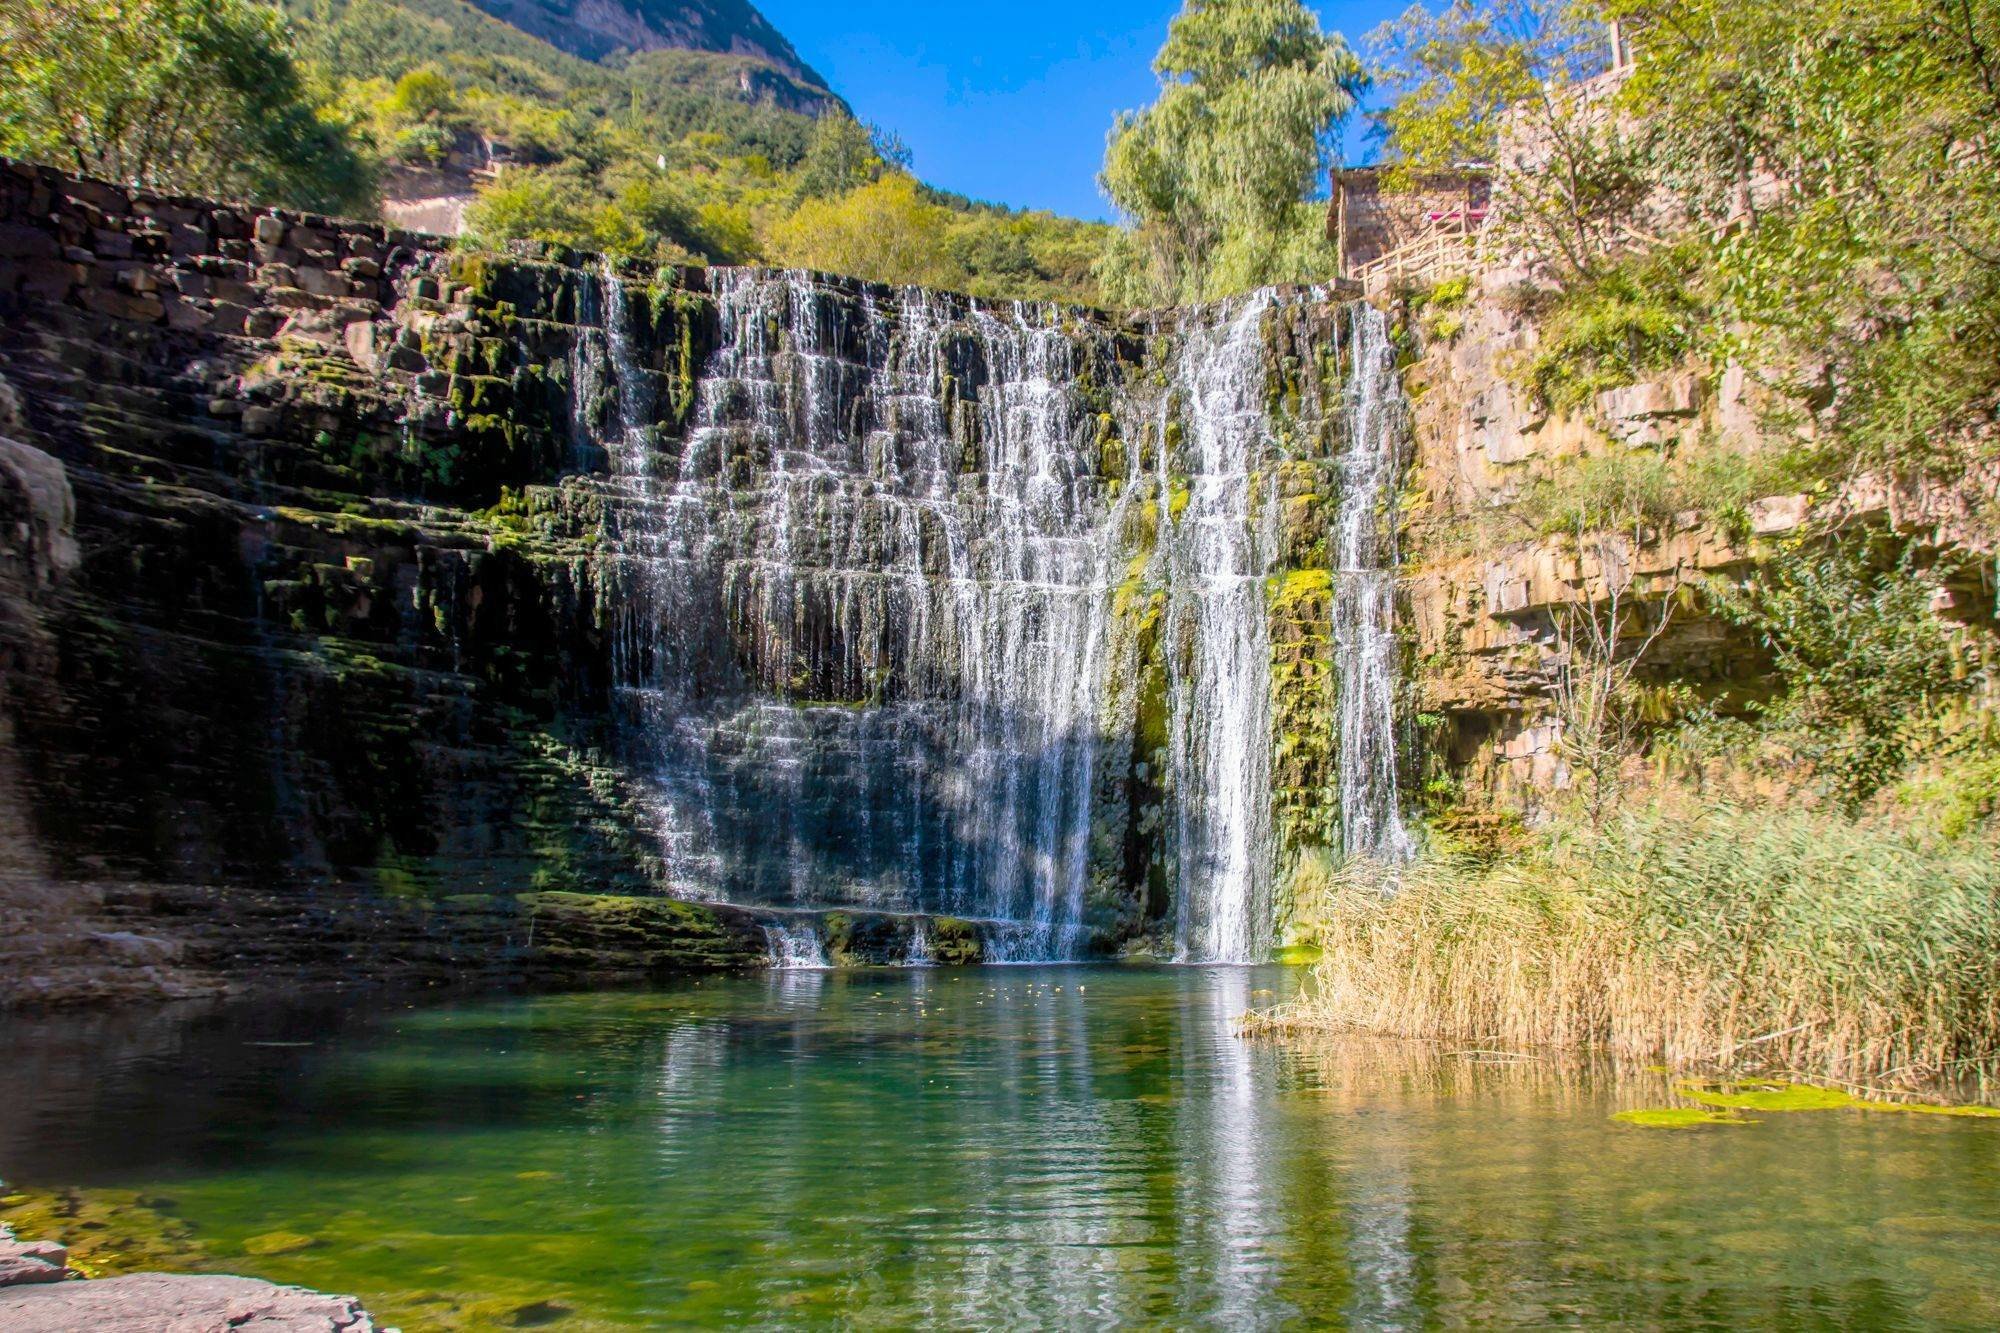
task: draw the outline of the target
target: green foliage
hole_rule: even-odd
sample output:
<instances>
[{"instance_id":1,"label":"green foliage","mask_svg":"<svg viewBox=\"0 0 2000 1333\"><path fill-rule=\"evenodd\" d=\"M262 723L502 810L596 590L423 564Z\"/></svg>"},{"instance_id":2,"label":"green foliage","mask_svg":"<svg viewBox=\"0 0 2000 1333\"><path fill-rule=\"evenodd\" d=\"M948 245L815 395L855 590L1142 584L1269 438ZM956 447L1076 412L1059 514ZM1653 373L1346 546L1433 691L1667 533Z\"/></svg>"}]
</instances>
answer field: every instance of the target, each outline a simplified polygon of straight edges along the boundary
<instances>
[{"instance_id":1,"label":"green foliage","mask_svg":"<svg viewBox=\"0 0 2000 1333\"><path fill-rule=\"evenodd\" d=\"M1464 329L1465 311L1471 296L1471 276L1462 274L1444 280L1416 295L1412 304L1425 337L1431 340L1449 342Z\"/></svg>"},{"instance_id":2,"label":"green foliage","mask_svg":"<svg viewBox=\"0 0 2000 1333\"><path fill-rule=\"evenodd\" d=\"M1720 590L1718 607L1728 619L1753 629L1774 657L1785 692L1764 711L1775 735L1849 805L1859 805L1941 741L1938 705L1973 688L1948 629L1931 609L1937 582L1906 556L1889 568L1878 567L1866 545L1842 541L1820 550L1796 552L1746 587Z\"/></svg>"},{"instance_id":3,"label":"green foliage","mask_svg":"<svg viewBox=\"0 0 2000 1333\"><path fill-rule=\"evenodd\" d=\"M799 171L798 193L803 200L838 196L878 178L886 164L875 148L874 136L850 115L837 111L822 115L816 123Z\"/></svg>"},{"instance_id":4,"label":"green foliage","mask_svg":"<svg viewBox=\"0 0 2000 1333\"><path fill-rule=\"evenodd\" d=\"M945 240L950 218L948 211L924 198L913 179L896 174L832 200L808 199L770 234L771 255L782 264L817 267L887 283L916 283L934 286L963 286L965 271L954 264Z\"/></svg>"},{"instance_id":5,"label":"green foliage","mask_svg":"<svg viewBox=\"0 0 2000 1333\"><path fill-rule=\"evenodd\" d=\"M1621 375L1638 375L1678 353L1750 366L1814 424L1822 476L1879 466L1903 474L1960 464L2000 413L2000 173L1990 127L2000 121L2000 8L1954 0L1827 0L1743 5L1722 0L1615 0L1609 11L1639 33L1640 61L1608 117L1579 104L1549 122L1559 141L1591 145L1604 179L1575 195L1576 239L1551 229L1541 253L1556 260L1566 287L1551 316L1567 326L1540 354L1534 377L1551 402L1574 401ZM1649 282L1631 252L1662 247L1686 256L1666 283ZM1510 183L1542 189L1572 173L1545 165Z\"/></svg>"},{"instance_id":6,"label":"green foliage","mask_svg":"<svg viewBox=\"0 0 2000 1333\"><path fill-rule=\"evenodd\" d=\"M1689 247L1643 253L1591 276L1578 276L1549 307L1542 324L1542 339L1525 366L1526 387L1544 404L1560 411L1587 407L1599 393L1636 383L1650 374L1671 369L1696 348L1705 316L1697 281L1699 261Z\"/></svg>"},{"instance_id":7,"label":"green foliage","mask_svg":"<svg viewBox=\"0 0 2000 1333\"><path fill-rule=\"evenodd\" d=\"M1949 757L1929 770L1904 779L1895 790L1895 804L1913 817L1931 819L1942 838L1960 841L1991 825L2000 811L2000 754L1988 747Z\"/></svg>"},{"instance_id":8,"label":"green foliage","mask_svg":"<svg viewBox=\"0 0 2000 1333\"><path fill-rule=\"evenodd\" d=\"M1575 459L1567 459L1531 484L1517 506L1519 514L1539 536L1656 528L1670 522L1676 514L1696 506L1671 458L1657 451L1616 449Z\"/></svg>"},{"instance_id":9,"label":"green foliage","mask_svg":"<svg viewBox=\"0 0 2000 1333\"><path fill-rule=\"evenodd\" d=\"M550 172L524 171L512 173L507 180L483 192L468 213L467 226L475 240L527 239L562 242L578 241L591 230L591 217L576 188L565 188L561 178Z\"/></svg>"},{"instance_id":10,"label":"green foliage","mask_svg":"<svg viewBox=\"0 0 2000 1333\"><path fill-rule=\"evenodd\" d=\"M1527 534L1539 537L1668 529L1680 515L1693 513L1738 538L1747 537L1749 504L1762 497L1797 490L1801 480L1790 455L1769 449L1746 454L1707 440L1671 450L1611 445L1596 453L1552 460L1523 489L1506 511L1512 528L1487 534L1493 540L1518 540Z\"/></svg>"},{"instance_id":11,"label":"green foliage","mask_svg":"<svg viewBox=\"0 0 2000 1333\"><path fill-rule=\"evenodd\" d=\"M1512 109L1540 97L1550 81L1569 83L1596 71L1599 34L1592 19L1565 0L1506 0L1489 6L1454 0L1434 15L1419 3L1367 36L1372 78L1386 103L1374 116L1394 184L1414 173L1451 170L1465 163L1492 163L1499 157L1501 122Z\"/></svg>"},{"instance_id":12,"label":"green foliage","mask_svg":"<svg viewBox=\"0 0 2000 1333\"><path fill-rule=\"evenodd\" d=\"M287 33L276 11L248 0L16 0L0 10L0 153L50 162L82 174L171 191L238 197L326 211L365 211L373 198L370 173L344 127L322 114L289 50Z\"/></svg>"},{"instance_id":13,"label":"green foliage","mask_svg":"<svg viewBox=\"0 0 2000 1333\"><path fill-rule=\"evenodd\" d=\"M435 166L444 164L457 137L445 127L434 124L415 124L397 130L389 140L388 155L400 162L413 165L423 164Z\"/></svg>"},{"instance_id":14,"label":"green foliage","mask_svg":"<svg viewBox=\"0 0 2000 1333\"><path fill-rule=\"evenodd\" d=\"M1322 33L1317 18L1299 0L1187 0L1154 64L1163 86L1153 106L1119 116L1108 145L1101 183L1115 204L1132 220L1132 227L1107 253L1104 270L1108 288L1130 301L1201 300L1262 283L1319 277L1327 264L1317 209L1302 206L1329 162L1335 125L1351 110L1362 81L1361 65L1338 34Z\"/></svg>"},{"instance_id":15,"label":"green foliage","mask_svg":"<svg viewBox=\"0 0 2000 1333\"><path fill-rule=\"evenodd\" d=\"M449 79L434 67L425 66L410 71L397 80L391 92L382 105L383 114L394 123L409 124L440 120L458 110L457 91Z\"/></svg>"}]
</instances>

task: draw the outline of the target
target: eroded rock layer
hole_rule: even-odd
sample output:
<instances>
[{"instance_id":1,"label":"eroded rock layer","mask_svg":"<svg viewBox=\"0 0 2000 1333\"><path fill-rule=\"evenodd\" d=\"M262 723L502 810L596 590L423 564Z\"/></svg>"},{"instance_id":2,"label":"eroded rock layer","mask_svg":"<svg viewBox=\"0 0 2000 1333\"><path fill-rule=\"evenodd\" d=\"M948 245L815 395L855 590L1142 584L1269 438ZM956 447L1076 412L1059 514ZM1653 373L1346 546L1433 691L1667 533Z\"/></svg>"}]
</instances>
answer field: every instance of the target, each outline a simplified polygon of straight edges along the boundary
<instances>
[{"instance_id":1,"label":"eroded rock layer","mask_svg":"<svg viewBox=\"0 0 2000 1333\"><path fill-rule=\"evenodd\" d=\"M1231 307L1129 321L782 273L625 270L559 252L475 254L375 227L151 196L27 167L0 166L1 505L9 522L0 586L8 766L0 774L7 901L56 940L118 937L181 982L298 969L518 976L740 965L786 955L802 921L829 961L1075 955L1137 946L1194 957L1246 957L1270 945L1283 919L1273 867L1301 847L1339 839L1331 528L1346 432L1347 312L1317 292L1267 293Z\"/></svg>"}]
</instances>

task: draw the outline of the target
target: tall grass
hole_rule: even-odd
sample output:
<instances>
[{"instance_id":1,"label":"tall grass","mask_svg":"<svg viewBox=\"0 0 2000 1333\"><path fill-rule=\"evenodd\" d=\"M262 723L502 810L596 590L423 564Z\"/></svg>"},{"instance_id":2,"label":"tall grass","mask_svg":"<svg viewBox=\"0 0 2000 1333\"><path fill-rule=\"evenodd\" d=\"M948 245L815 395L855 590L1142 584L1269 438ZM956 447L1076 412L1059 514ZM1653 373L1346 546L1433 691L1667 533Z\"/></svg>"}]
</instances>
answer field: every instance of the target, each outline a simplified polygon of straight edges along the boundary
<instances>
[{"instance_id":1,"label":"tall grass","mask_svg":"<svg viewBox=\"0 0 2000 1333\"><path fill-rule=\"evenodd\" d=\"M1662 803L1623 813L1597 828L1559 825L1524 854L1493 865L1450 856L1427 859L1390 880L1382 869L1353 864L1324 879L1321 901L1302 910L1318 930L1324 955L1305 997L1257 1021L1268 1030L1347 1029L1512 1046L1587 1046L1625 1057L1693 1066L1759 1066L1828 1078L1916 1085L1994 1074L2000 1067L2000 858L1990 837L1950 838L1813 810L1729 807L1695 810Z\"/></svg>"}]
</instances>

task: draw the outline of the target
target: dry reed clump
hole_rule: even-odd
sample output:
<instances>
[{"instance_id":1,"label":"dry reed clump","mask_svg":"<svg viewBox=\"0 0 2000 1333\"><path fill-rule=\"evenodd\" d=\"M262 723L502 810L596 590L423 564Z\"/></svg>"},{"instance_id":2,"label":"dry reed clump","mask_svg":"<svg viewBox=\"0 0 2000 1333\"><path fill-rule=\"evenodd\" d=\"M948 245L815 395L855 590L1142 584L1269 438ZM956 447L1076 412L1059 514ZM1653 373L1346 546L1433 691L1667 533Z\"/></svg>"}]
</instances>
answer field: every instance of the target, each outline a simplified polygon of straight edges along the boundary
<instances>
[{"instance_id":1,"label":"dry reed clump","mask_svg":"<svg viewBox=\"0 0 2000 1333\"><path fill-rule=\"evenodd\" d=\"M1601 827L1553 830L1525 856L1491 866L1439 856L1394 874L1358 863L1325 875L1321 901L1306 910L1317 926L1324 954L1305 997L1253 1024L1265 1030L1351 1029L1492 1045L1594 1047L1621 1057L1695 1066L1759 1066L1833 1078L1927 1084L2000 1073L2000 857L1991 838L1951 841L1815 811L1727 808L1696 812L1657 806L1621 815Z\"/></svg>"}]
</instances>

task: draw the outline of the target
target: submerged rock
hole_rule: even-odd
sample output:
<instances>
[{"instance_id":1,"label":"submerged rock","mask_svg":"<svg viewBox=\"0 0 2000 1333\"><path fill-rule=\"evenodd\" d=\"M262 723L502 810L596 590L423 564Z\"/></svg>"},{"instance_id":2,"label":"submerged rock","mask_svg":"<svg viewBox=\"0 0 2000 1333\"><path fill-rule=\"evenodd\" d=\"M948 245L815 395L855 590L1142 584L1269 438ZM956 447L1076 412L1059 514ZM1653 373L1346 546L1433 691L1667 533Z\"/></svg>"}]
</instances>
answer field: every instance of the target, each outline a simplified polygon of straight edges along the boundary
<instances>
[{"instance_id":1,"label":"submerged rock","mask_svg":"<svg viewBox=\"0 0 2000 1333\"><path fill-rule=\"evenodd\" d=\"M62 1281L69 1276L67 1249L60 1244L44 1241L18 1241L9 1227L0 1224L0 1288Z\"/></svg>"},{"instance_id":2,"label":"submerged rock","mask_svg":"<svg viewBox=\"0 0 2000 1333\"><path fill-rule=\"evenodd\" d=\"M142 1274L124 1277L0 1289L0 1326L18 1333L156 1333L205 1333L252 1328L260 1333L374 1333L377 1327L357 1300L233 1276Z\"/></svg>"}]
</instances>

